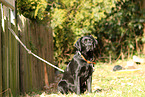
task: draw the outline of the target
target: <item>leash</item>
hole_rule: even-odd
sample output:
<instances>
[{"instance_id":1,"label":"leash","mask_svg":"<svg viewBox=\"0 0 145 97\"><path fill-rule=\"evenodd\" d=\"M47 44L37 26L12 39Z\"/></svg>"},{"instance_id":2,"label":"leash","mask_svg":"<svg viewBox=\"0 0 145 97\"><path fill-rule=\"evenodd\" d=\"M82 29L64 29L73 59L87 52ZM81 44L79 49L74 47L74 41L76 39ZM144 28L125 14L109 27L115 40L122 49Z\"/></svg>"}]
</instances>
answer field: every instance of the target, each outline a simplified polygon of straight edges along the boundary
<instances>
[{"instance_id":1,"label":"leash","mask_svg":"<svg viewBox=\"0 0 145 97\"><path fill-rule=\"evenodd\" d=\"M12 34L13 34L16 39L25 49L28 53L29 54L33 55L33 56L47 64L56 69L62 72L63 72L65 71L59 68L47 61L43 59L29 50L23 43L15 33L11 28L8 28Z\"/></svg>"},{"instance_id":2,"label":"leash","mask_svg":"<svg viewBox=\"0 0 145 97\"><path fill-rule=\"evenodd\" d=\"M78 52L85 61L89 64L96 64L96 63L92 61L88 61L81 53L79 50Z\"/></svg>"}]
</instances>

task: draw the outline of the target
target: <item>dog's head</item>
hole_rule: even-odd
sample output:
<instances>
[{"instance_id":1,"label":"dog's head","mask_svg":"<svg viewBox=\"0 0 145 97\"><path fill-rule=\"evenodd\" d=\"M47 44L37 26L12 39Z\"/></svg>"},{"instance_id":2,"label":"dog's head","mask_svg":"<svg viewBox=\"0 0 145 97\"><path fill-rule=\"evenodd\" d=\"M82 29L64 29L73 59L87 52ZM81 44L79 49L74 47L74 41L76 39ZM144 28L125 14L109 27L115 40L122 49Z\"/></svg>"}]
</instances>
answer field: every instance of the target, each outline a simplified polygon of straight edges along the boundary
<instances>
[{"instance_id":1,"label":"dog's head","mask_svg":"<svg viewBox=\"0 0 145 97\"><path fill-rule=\"evenodd\" d=\"M97 41L93 36L89 35L88 36L84 36L78 39L79 40L75 43L75 47L80 51L84 51L89 52L90 51L94 51L94 48L96 48L96 45L99 43Z\"/></svg>"}]
</instances>

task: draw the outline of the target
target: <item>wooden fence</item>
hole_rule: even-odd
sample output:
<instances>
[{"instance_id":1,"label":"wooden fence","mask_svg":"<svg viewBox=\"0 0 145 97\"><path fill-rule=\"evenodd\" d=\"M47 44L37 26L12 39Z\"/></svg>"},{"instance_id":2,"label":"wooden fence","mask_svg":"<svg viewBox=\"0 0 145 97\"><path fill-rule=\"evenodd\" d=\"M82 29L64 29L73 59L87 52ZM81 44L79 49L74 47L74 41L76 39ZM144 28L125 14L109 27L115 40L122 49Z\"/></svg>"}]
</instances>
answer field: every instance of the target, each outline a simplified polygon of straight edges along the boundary
<instances>
[{"instance_id":1,"label":"wooden fence","mask_svg":"<svg viewBox=\"0 0 145 97\"><path fill-rule=\"evenodd\" d=\"M34 53L47 60L52 63L53 63L53 41L51 28L47 25L40 24L35 22L33 22L21 15L20 16L19 14L12 24L12 17L14 12L13 8L9 7L3 2L6 0L0 0L0 2L3 1L0 6L0 52L1 50L0 57L0 97L5 96L9 96L13 95L15 97L21 94L22 93L29 92L33 90L41 90L43 89L45 85L50 85L48 84L54 81L54 69L51 67L42 62L31 55L29 55L26 51L17 41L8 29L9 28L13 29L17 35L19 35L20 38L25 45ZM9 0L12 1L16 1L14 0Z\"/></svg>"}]
</instances>

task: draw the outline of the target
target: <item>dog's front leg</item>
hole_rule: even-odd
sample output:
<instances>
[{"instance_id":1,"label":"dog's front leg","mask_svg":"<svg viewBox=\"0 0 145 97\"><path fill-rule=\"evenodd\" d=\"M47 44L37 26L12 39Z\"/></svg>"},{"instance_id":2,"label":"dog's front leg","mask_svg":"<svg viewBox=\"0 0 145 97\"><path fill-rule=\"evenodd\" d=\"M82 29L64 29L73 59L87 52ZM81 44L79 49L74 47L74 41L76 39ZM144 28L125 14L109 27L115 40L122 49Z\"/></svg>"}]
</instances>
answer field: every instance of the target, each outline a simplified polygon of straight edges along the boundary
<instances>
[{"instance_id":1,"label":"dog's front leg","mask_svg":"<svg viewBox=\"0 0 145 97\"><path fill-rule=\"evenodd\" d=\"M75 85L76 89L76 93L79 94L80 94L80 77L76 76Z\"/></svg>"},{"instance_id":2,"label":"dog's front leg","mask_svg":"<svg viewBox=\"0 0 145 97\"><path fill-rule=\"evenodd\" d=\"M91 94L92 90L92 85L91 87L92 83L92 76L90 76L87 80L87 88L88 92L90 92Z\"/></svg>"}]
</instances>

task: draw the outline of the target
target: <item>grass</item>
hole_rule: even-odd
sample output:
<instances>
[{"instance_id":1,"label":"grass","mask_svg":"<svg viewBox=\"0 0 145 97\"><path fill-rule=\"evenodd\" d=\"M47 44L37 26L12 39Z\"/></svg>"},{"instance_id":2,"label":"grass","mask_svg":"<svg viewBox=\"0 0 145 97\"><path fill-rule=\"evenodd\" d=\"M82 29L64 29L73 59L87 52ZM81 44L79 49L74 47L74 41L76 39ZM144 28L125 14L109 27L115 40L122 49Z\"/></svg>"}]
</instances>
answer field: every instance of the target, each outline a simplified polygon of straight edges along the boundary
<instances>
[{"instance_id":1,"label":"grass","mask_svg":"<svg viewBox=\"0 0 145 97\"><path fill-rule=\"evenodd\" d=\"M93 89L95 89L94 87L97 86L98 86L105 90L99 93L95 94L96 97L98 96L107 97L142 97L140 96L144 97L145 95L145 78L144 74L145 72L141 70L142 71L134 72L124 72L126 73L122 72L121 73L113 72L111 71L113 67L113 65L99 65L101 66L96 66L97 70L94 73L93 78ZM140 66L137 67L143 68L145 67L144 65L142 65Z\"/></svg>"},{"instance_id":2,"label":"grass","mask_svg":"<svg viewBox=\"0 0 145 97\"><path fill-rule=\"evenodd\" d=\"M140 70L136 72L113 72L112 70L115 64L116 65L120 65L125 66L126 64L126 62L124 61L119 61L115 63L110 65L110 64L99 63L95 65L95 70L93 74L92 83L92 92L94 93L87 93L79 95L73 94L64 95L60 94L44 94L44 93L39 96L42 97L145 97L145 64L138 65L137 68L140 68ZM103 90L100 92L93 92L99 88Z\"/></svg>"}]
</instances>

